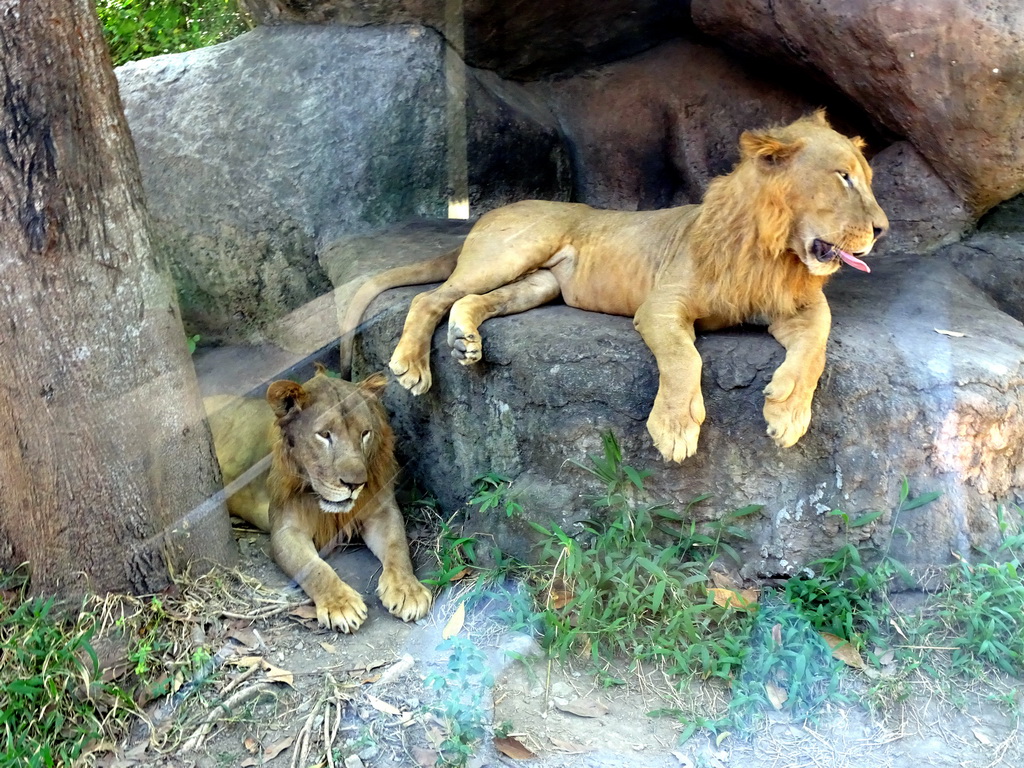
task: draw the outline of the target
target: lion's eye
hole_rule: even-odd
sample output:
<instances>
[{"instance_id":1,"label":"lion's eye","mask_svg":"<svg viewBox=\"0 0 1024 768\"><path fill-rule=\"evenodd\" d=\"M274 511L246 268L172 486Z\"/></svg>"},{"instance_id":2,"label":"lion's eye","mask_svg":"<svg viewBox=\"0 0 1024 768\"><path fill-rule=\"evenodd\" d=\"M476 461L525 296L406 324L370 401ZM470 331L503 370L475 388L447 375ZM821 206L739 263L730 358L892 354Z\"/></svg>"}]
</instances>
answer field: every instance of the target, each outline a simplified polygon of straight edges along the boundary
<instances>
[{"instance_id":1,"label":"lion's eye","mask_svg":"<svg viewBox=\"0 0 1024 768\"><path fill-rule=\"evenodd\" d=\"M846 186L852 188L853 184L849 174L844 171L837 171L837 173L843 182Z\"/></svg>"},{"instance_id":2,"label":"lion's eye","mask_svg":"<svg viewBox=\"0 0 1024 768\"><path fill-rule=\"evenodd\" d=\"M368 442L371 436L371 430L364 430L361 435L364 446Z\"/></svg>"},{"instance_id":3,"label":"lion's eye","mask_svg":"<svg viewBox=\"0 0 1024 768\"><path fill-rule=\"evenodd\" d=\"M326 430L321 430L316 433L317 437L318 437L328 443L330 443L332 439L332 435L330 431Z\"/></svg>"}]
</instances>

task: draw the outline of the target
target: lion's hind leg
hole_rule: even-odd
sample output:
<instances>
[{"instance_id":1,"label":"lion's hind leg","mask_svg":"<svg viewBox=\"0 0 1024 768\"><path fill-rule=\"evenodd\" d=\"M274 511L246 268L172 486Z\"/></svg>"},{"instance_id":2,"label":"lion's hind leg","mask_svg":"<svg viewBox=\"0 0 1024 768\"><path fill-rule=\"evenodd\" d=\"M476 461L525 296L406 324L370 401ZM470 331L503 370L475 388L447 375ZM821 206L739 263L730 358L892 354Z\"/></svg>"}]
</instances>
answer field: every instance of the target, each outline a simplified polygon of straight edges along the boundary
<instances>
[{"instance_id":1,"label":"lion's hind leg","mask_svg":"<svg viewBox=\"0 0 1024 768\"><path fill-rule=\"evenodd\" d=\"M482 339L479 327L485 320L493 317L519 313L551 301L559 295L560 287L554 274L549 269L540 269L514 282L484 294L467 295L456 302L450 312L447 337L452 356L462 365L469 365L478 362L482 356Z\"/></svg>"}]
</instances>

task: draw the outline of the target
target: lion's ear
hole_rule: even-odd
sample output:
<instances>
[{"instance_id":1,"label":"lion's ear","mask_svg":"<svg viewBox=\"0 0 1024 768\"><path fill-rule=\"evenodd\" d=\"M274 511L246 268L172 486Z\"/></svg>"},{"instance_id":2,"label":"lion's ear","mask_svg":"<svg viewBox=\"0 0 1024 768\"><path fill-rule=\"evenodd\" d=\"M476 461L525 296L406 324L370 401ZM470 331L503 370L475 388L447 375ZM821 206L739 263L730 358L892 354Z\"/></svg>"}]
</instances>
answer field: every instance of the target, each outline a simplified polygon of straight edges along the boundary
<instances>
[{"instance_id":1,"label":"lion's ear","mask_svg":"<svg viewBox=\"0 0 1024 768\"><path fill-rule=\"evenodd\" d=\"M279 419L283 418L289 414L303 409L309 404L310 396L298 383L287 380L281 380L272 383L268 388L266 395L266 399Z\"/></svg>"},{"instance_id":2,"label":"lion's ear","mask_svg":"<svg viewBox=\"0 0 1024 768\"><path fill-rule=\"evenodd\" d=\"M374 397L379 397L383 392L386 387L388 380L387 376L383 373L375 373L362 380L358 385L361 390Z\"/></svg>"},{"instance_id":3,"label":"lion's ear","mask_svg":"<svg viewBox=\"0 0 1024 768\"><path fill-rule=\"evenodd\" d=\"M850 138L851 143L860 151L862 152L867 148L867 143L862 137L858 136L854 136Z\"/></svg>"},{"instance_id":4,"label":"lion's ear","mask_svg":"<svg viewBox=\"0 0 1024 768\"><path fill-rule=\"evenodd\" d=\"M740 148L744 157L759 159L771 165L779 165L792 158L804 147L805 143L802 138L787 142L765 133L746 131L740 136Z\"/></svg>"},{"instance_id":5,"label":"lion's ear","mask_svg":"<svg viewBox=\"0 0 1024 768\"><path fill-rule=\"evenodd\" d=\"M825 108L819 108L812 113L811 118L813 121L825 127L832 128L827 118Z\"/></svg>"}]
</instances>

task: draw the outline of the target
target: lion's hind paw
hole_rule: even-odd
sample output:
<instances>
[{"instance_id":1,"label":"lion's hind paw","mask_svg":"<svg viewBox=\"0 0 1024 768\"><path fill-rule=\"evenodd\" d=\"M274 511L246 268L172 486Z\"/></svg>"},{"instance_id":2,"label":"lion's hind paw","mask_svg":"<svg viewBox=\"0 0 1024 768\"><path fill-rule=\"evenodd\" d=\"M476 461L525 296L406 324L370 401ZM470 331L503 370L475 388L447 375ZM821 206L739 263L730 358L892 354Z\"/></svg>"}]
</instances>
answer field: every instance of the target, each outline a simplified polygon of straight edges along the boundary
<instances>
[{"instance_id":1,"label":"lion's hind paw","mask_svg":"<svg viewBox=\"0 0 1024 768\"><path fill-rule=\"evenodd\" d=\"M461 365L470 365L479 362L482 357L482 342L479 332L465 331L460 327L455 325L450 325L448 332L448 343L451 348L452 357L456 359Z\"/></svg>"}]
</instances>

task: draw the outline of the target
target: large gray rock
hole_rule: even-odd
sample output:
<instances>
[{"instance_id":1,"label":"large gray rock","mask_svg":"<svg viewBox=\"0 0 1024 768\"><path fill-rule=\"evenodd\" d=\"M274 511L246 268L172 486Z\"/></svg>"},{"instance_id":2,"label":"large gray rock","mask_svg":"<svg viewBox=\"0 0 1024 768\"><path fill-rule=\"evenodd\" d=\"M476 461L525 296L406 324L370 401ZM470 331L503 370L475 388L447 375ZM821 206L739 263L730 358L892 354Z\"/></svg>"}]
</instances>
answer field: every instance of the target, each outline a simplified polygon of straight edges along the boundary
<instances>
[{"instance_id":1,"label":"large gray rock","mask_svg":"<svg viewBox=\"0 0 1024 768\"><path fill-rule=\"evenodd\" d=\"M783 89L727 57L719 48L679 39L627 60L598 68L578 76L529 86L553 106L571 146L576 200L600 207L638 210L700 201L710 179L729 171L738 158L738 137L745 129L790 122L820 105L806 94L810 89L807 79Z\"/></svg>"},{"instance_id":2,"label":"large gray rock","mask_svg":"<svg viewBox=\"0 0 1024 768\"><path fill-rule=\"evenodd\" d=\"M352 28L292 25L260 28L220 46L128 64L118 70L121 93L139 157L157 245L173 267L187 329L209 341L239 341L266 338L268 325L332 287L316 257L321 245L342 236L369 232L412 217L444 217L457 187L480 210L526 196L568 197L569 165L556 122L534 96L487 73L463 73L462 62L445 60L444 39L428 28L409 26ZM469 160L462 179L454 179L448 156L454 141ZM453 118L466 123L461 133L449 130ZM454 76L462 85L449 92L447 85Z\"/></svg>"},{"instance_id":3,"label":"large gray rock","mask_svg":"<svg viewBox=\"0 0 1024 768\"><path fill-rule=\"evenodd\" d=\"M554 519L569 530L591 511L584 496L600 491L594 480L571 463L600 453L601 433L611 429L621 441L629 465L655 470L648 483L652 499L672 501L679 510L698 494L712 493L712 499L693 508L697 520L709 520L747 503L765 504L763 513L745 520L752 540L741 546L747 575L790 573L815 557L831 553L845 539L888 551L921 575L928 566L949 562L951 550L970 557L972 547L994 547L999 539L997 504L1022 501L1024 490L1024 329L940 257L907 256L874 262L872 275L842 274L828 288L834 319L827 367L817 395L810 431L794 449L781 450L767 437L761 414L762 390L782 358L781 347L762 330L743 329L700 336L707 415L697 455L680 466L661 462L644 428L657 383L655 361L627 319L550 306L484 324L485 361L467 370L449 358L442 327L434 337L434 388L418 399L393 385L386 396L405 461L422 485L436 493L448 509L465 500L477 474L494 470L513 477L528 518L547 524ZM368 322L356 350L356 373L383 369L396 343L414 288L387 292L370 307ZM474 522L504 548L528 557L528 528L493 511L487 519ZM897 512L900 486L906 476L914 494L939 490L940 500L912 511ZM874 524L844 532L833 508L851 514L881 509L886 513ZM956 338L936 331L965 333Z\"/></svg>"},{"instance_id":4,"label":"large gray rock","mask_svg":"<svg viewBox=\"0 0 1024 768\"><path fill-rule=\"evenodd\" d=\"M517 79L531 79L551 74L577 72L588 67L626 57L678 35L686 23L687 3L679 0L591 0L587 2L538 0L325 0L239 0L256 23L271 24L284 22L329 23L356 25L410 23L427 25L442 33L471 66L497 71L502 76Z\"/></svg>"},{"instance_id":5,"label":"large gray rock","mask_svg":"<svg viewBox=\"0 0 1024 768\"><path fill-rule=\"evenodd\" d=\"M887 213L891 229L881 244L880 253L899 250L917 253L930 251L938 247L956 242L974 225L974 219L960 196L953 192L909 142L899 141L885 148L870 160L874 173L873 191L879 204Z\"/></svg>"},{"instance_id":6,"label":"large gray rock","mask_svg":"<svg viewBox=\"0 0 1024 768\"><path fill-rule=\"evenodd\" d=\"M820 72L889 129L908 139L959 195L967 201L974 216L1024 190L1024 71L1019 64L1024 54L1024 5L1018 0L940 0L884 3L866 0L692 0L692 18L701 29L731 45L773 60L788 60Z\"/></svg>"}]
</instances>

